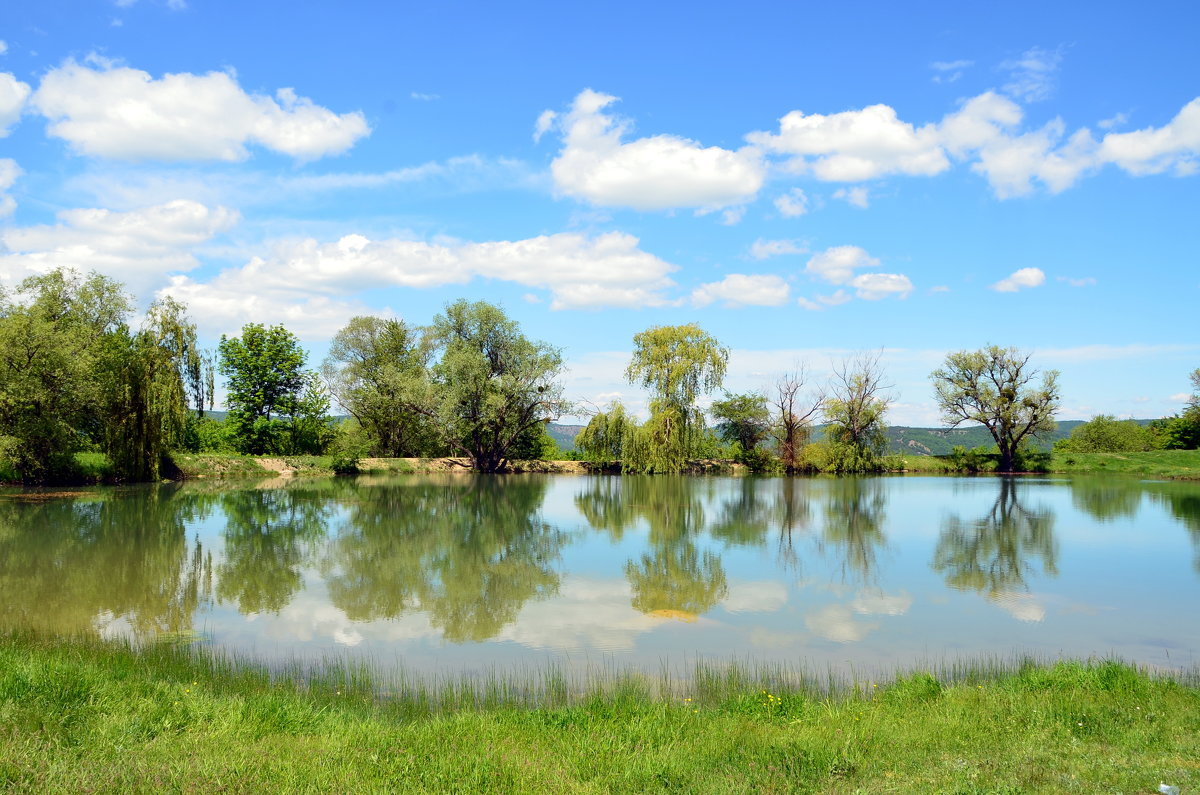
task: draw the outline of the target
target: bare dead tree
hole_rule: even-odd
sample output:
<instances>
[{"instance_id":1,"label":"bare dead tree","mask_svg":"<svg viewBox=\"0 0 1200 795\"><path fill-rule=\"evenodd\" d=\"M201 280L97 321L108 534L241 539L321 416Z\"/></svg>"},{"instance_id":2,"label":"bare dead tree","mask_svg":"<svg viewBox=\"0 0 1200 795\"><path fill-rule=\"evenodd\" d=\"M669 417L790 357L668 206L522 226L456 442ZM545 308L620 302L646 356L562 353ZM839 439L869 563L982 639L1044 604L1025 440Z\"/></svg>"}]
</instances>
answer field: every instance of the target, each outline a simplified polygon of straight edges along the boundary
<instances>
[{"instance_id":1,"label":"bare dead tree","mask_svg":"<svg viewBox=\"0 0 1200 795\"><path fill-rule=\"evenodd\" d=\"M823 389L810 384L810 374L806 365L801 362L791 371L779 377L775 384L775 395L771 402L777 413L771 433L777 444L780 460L789 474L797 470L797 459L802 448L809 440L813 420L823 408L826 397Z\"/></svg>"}]
</instances>

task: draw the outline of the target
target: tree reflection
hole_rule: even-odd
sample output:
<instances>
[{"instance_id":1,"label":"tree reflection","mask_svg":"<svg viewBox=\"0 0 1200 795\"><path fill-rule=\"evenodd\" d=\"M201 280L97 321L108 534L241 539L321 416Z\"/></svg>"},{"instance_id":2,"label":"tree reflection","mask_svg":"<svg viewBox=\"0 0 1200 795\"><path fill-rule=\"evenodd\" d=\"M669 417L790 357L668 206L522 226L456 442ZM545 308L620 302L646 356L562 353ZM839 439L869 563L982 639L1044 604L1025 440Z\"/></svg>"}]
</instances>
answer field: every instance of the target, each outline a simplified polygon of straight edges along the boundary
<instances>
[{"instance_id":1,"label":"tree reflection","mask_svg":"<svg viewBox=\"0 0 1200 795\"><path fill-rule=\"evenodd\" d=\"M528 600L545 598L556 593L561 579L555 568L567 535L539 518L548 481L542 478L437 476L408 480L402 485L358 489L352 504L351 516L335 538L322 568L332 602L354 620L393 618L414 607L428 611L432 625L439 627L450 641L481 641L491 638L514 619Z\"/></svg>"},{"instance_id":2,"label":"tree reflection","mask_svg":"<svg viewBox=\"0 0 1200 795\"><path fill-rule=\"evenodd\" d=\"M1101 522L1111 521L1120 518L1133 518L1140 507L1145 486L1135 479L1102 479L1084 478L1071 480L1070 486L1073 505Z\"/></svg>"},{"instance_id":3,"label":"tree reflection","mask_svg":"<svg viewBox=\"0 0 1200 795\"><path fill-rule=\"evenodd\" d=\"M841 559L843 576L850 573L866 580L871 578L875 570L878 549L887 543L883 529L886 501L883 482L879 479L841 477L827 482L828 495L824 505L825 517L821 543L824 548L832 547Z\"/></svg>"},{"instance_id":4,"label":"tree reflection","mask_svg":"<svg viewBox=\"0 0 1200 795\"><path fill-rule=\"evenodd\" d=\"M37 492L12 495L0 501L0 625L10 629L30 628L60 634L96 634L111 620L125 620L137 638L190 631L195 610L206 599L212 561L197 541L191 548L186 541L185 522L194 515L194 506L185 498L177 498L174 486L86 494L78 499L48 496L39 500Z\"/></svg>"},{"instance_id":5,"label":"tree reflection","mask_svg":"<svg viewBox=\"0 0 1200 795\"><path fill-rule=\"evenodd\" d=\"M647 525L649 551L625 564L625 573L631 587L633 608L645 613L660 612L695 615L709 611L728 594L725 572L718 555L708 550L701 554L694 541L705 525L704 505L695 479L679 477L623 476L619 478L594 478L589 489L576 497L576 505L594 528L608 532L617 540L637 521Z\"/></svg>"},{"instance_id":6,"label":"tree reflection","mask_svg":"<svg viewBox=\"0 0 1200 795\"><path fill-rule=\"evenodd\" d=\"M1153 497L1168 508L1173 516L1185 525L1189 533L1194 552L1193 565L1196 571L1200 574L1200 486L1194 483L1159 483L1153 485Z\"/></svg>"},{"instance_id":7,"label":"tree reflection","mask_svg":"<svg viewBox=\"0 0 1200 795\"><path fill-rule=\"evenodd\" d=\"M217 568L217 598L223 601L236 603L240 612L246 614L266 612L279 613L302 588L300 569L310 559L314 543L324 537L333 506L320 491L297 487L285 489L251 489L223 493L221 503L226 522L223 532L224 545L222 559Z\"/></svg>"},{"instance_id":8,"label":"tree reflection","mask_svg":"<svg viewBox=\"0 0 1200 795\"><path fill-rule=\"evenodd\" d=\"M949 586L962 590L975 590L992 600L1020 590L1028 590L1027 581L1035 559L1040 559L1043 572L1055 577L1057 545L1054 534L1054 514L1047 509L1031 510L1020 504L1014 478L1000 478L999 493L990 511L977 521L965 521L956 516L946 519L935 551L933 568L942 574Z\"/></svg>"}]
</instances>

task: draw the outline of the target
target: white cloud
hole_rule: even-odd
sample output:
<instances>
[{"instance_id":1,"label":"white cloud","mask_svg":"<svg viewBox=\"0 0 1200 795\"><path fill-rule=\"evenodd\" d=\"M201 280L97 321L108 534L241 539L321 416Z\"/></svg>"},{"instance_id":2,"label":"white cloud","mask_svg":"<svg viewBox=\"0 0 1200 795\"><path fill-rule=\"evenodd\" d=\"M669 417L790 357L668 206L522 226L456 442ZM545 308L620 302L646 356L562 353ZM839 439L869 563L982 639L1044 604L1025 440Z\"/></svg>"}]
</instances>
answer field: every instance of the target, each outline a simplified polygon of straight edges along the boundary
<instances>
[{"instance_id":1,"label":"white cloud","mask_svg":"<svg viewBox=\"0 0 1200 795\"><path fill-rule=\"evenodd\" d=\"M1121 126L1128 122L1128 114L1120 112L1111 117L1097 122L1097 126L1103 129L1110 129Z\"/></svg>"},{"instance_id":2,"label":"white cloud","mask_svg":"<svg viewBox=\"0 0 1200 795\"><path fill-rule=\"evenodd\" d=\"M849 607L839 604L830 604L806 615L804 620L807 628L816 635L838 643L850 643L860 641L880 626L877 622L862 622L856 619L854 614Z\"/></svg>"},{"instance_id":3,"label":"white cloud","mask_svg":"<svg viewBox=\"0 0 1200 795\"><path fill-rule=\"evenodd\" d=\"M936 61L930 64L930 68L936 72L933 78L934 83L953 83L962 77L965 70L974 65L973 61L960 59L953 61Z\"/></svg>"},{"instance_id":4,"label":"white cloud","mask_svg":"<svg viewBox=\"0 0 1200 795\"><path fill-rule=\"evenodd\" d=\"M554 124L558 117L558 115L555 111L547 109L540 114L535 124L535 130L533 140L537 142L548 132L553 128Z\"/></svg>"},{"instance_id":5,"label":"white cloud","mask_svg":"<svg viewBox=\"0 0 1200 795\"><path fill-rule=\"evenodd\" d=\"M1172 402L1186 402L1190 400L1192 396L1191 393L1181 392L1170 395L1168 399Z\"/></svg>"},{"instance_id":6,"label":"white cloud","mask_svg":"<svg viewBox=\"0 0 1200 795\"><path fill-rule=\"evenodd\" d=\"M1180 176L1194 174L1197 168L1197 157L1200 153L1200 97L1189 101L1169 123L1159 128L1148 128L1126 133L1107 133L1100 144L1100 158L1105 162L1112 162L1135 176L1163 173L1169 170Z\"/></svg>"},{"instance_id":7,"label":"white cloud","mask_svg":"<svg viewBox=\"0 0 1200 795\"><path fill-rule=\"evenodd\" d=\"M691 299L694 305L700 307L706 306L716 301L723 301L726 306L781 306L788 302L790 289L788 284L780 277L775 275L756 275L730 274L719 282L702 284L693 291Z\"/></svg>"},{"instance_id":8,"label":"white cloud","mask_svg":"<svg viewBox=\"0 0 1200 795\"><path fill-rule=\"evenodd\" d=\"M862 209L866 209L869 205L869 192L867 188L863 187L855 187L853 188L841 188L836 190L833 195L834 198L846 201L849 205Z\"/></svg>"},{"instance_id":9,"label":"white cloud","mask_svg":"<svg viewBox=\"0 0 1200 795\"><path fill-rule=\"evenodd\" d=\"M0 55L6 54L8 50L8 46L6 41L0 39Z\"/></svg>"},{"instance_id":10,"label":"white cloud","mask_svg":"<svg viewBox=\"0 0 1200 795\"><path fill-rule=\"evenodd\" d=\"M235 225L239 217L236 211L223 207L211 208L197 202L178 200L164 204L127 212L118 212L102 209L75 209L59 212L57 224L11 228L0 232L0 241L8 253L0 256L6 278L17 279L21 275L45 272L58 267L75 268L82 271L93 270L120 279L137 295L165 282L168 274L191 270L199 264L190 250Z\"/></svg>"},{"instance_id":11,"label":"white cloud","mask_svg":"<svg viewBox=\"0 0 1200 795\"><path fill-rule=\"evenodd\" d=\"M930 288L929 291L930 294L937 294L950 292L952 290L948 286L942 285L937 285Z\"/></svg>"},{"instance_id":12,"label":"white cloud","mask_svg":"<svg viewBox=\"0 0 1200 795\"><path fill-rule=\"evenodd\" d=\"M749 582L734 582L729 584L727 596L721 601L721 607L730 612L774 612L785 606L788 600L788 589L783 583L776 581L751 581Z\"/></svg>"},{"instance_id":13,"label":"white cloud","mask_svg":"<svg viewBox=\"0 0 1200 795\"><path fill-rule=\"evenodd\" d=\"M858 297L867 300L879 300L886 297L893 296L900 298L905 298L911 293L913 286L908 277L900 274L872 273L857 275L848 285L856 289Z\"/></svg>"},{"instance_id":14,"label":"white cloud","mask_svg":"<svg viewBox=\"0 0 1200 795\"><path fill-rule=\"evenodd\" d=\"M806 115L800 111L792 111L781 118L779 133L753 132L746 139L772 152L793 156L788 167L798 173L810 172L819 179L829 181L862 181L892 174L931 176L946 170L951 166L939 143L936 124L918 128L899 120L895 110L887 105L877 104L861 109L827 115L817 114Z\"/></svg>"},{"instance_id":15,"label":"white cloud","mask_svg":"<svg viewBox=\"0 0 1200 795\"><path fill-rule=\"evenodd\" d=\"M829 283L837 285L848 284L854 277L854 270L864 268L876 268L881 264L879 259L872 257L861 247L845 245L830 248L813 256L806 265L806 272Z\"/></svg>"},{"instance_id":16,"label":"white cloud","mask_svg":"<svg viewBox=\"0 0 1200 795\"><path fill-rule=\"evenodd\" d=\"M1062 57L1060 49L1052 51L1035 47L1025 51L1020 57L1003 62L1000 67L1010 73L1010 81L1003 87L1005 92L1025 102L1034 102L1046 99L1052 94Z\"/></svg>"},{"instance_id":17,"label":"white cloud","mask_svg":"<svg viewBox=\"0 0 1200 795\"><path fill-rule=\"evenodd\" d=\"M0 219L12 214L16 207L16 201L6 193L23 173L16 161L6 158L0 160Z\"/></svg>"},{"instance_id":18,"label":"white cloud","mask_svg":"<svg viewBox=\"0 0 1200 795\"><path fill-rule=\"evenodd\" d=\"M542 113L536 130L543 132L554 122L562 129L564 146L550 168L558 192L602 206L625 206L643 211L687 207L710 211L744 203L755 196L763 184L766 169L759 152L751 146L735 151L714 147L704 147L691 140L671 135L660 135L621 142L630 125L602 111L618 98L586 89L577 96L569 113L557 120Z\"/></svg>"},{"instance_id":19,"label":"white cloud","mask_svg":"<svg viewBox=\"0 0 1200 795\"><path fill-rule=\"evenodd\" d=\"M802 296L797 299L797 304L803 308L810 311L821 311L824 307L818 303Z\"/></svg>"},{"instance_id":20,"label":"white cloud","mask_svg":"<svg viewBox=\"0 0 1200 795\"><path fill-rule=\"evenodd\" d=\"M990 286L990 289L1000 292L1015 292L1023 288L1032 288L1042 285L1045 281L1045 274L1041 269L1034 267L1028 267L1017 270L1005 278Z\"/></svg>"},{"instance_id":21,"label":"white cloud","mask_svg":"<svg viewBox=\"0 0 1200 795\"><path fill-rule=\"evenodd\" d=\"M743 205L726 209L722 212L721 225L732 226L742 222L747 208Z\"/></svg>"},{"instance_id":22,"label":"white cloud","mask_svg":"<svg viewBox=\"0 0 1200 795\"><path fill-rule=\"evenodd\" d=\"M410 98L417 101L434 101L440 99L440 94L424 93L414 91L410 93Z\"/></svg>"},{"instance_id":23,"label":"white cloud","mask_svg":"<svg viewBox=\"0 0 1200 795\"><path fill-rule=\"evenodd\" d=\"M787 193L780 196L775 199L774 204L778 211L785 217L798 217L804 215L808 210L808 198L802 189L798 188L793 188Z\"/></svg>"},{"instance_id":24,"label":"white cloud","mask_svg":"<svg viewBox=\"0 0 1200 795\"><path fill-rule=\"evenodd\" d=\"M10 73L0 73L0 137L6 136L11 126L15 124L19 117L31 92L30 86L18 80Z\"/></svg>"},{"instance_id":25,"label":"white cloud","mask_svg":"<svg viewBox=\"0 0 1200 795\"><path fill-rule=\"evenodd\" d=\"M792 254L802 254L807 252L807 247L802 241L793 239L765 240L760 238L750 247L750 256L757 260L761 260L776 256Z\"/></svg>"},{"instance_id":26,"label":"white cloud","mask_svg":"<svg viewBox=\"0 0 1200 795\"><path fill-rule=\"evenodd\" d=\"M70 61L46 74L32 100L32 107L49 119L48 134L67 140L76 151L88 155L131 160L241 160L247 156L247 144L257 144L302 160L343 152L370 131L364 117L358 112L339 115L296 94L292 88L280 88L274 97L246 94L231 75L223 72L168 74L156 81L148 73L130 68L105 65L95 69Z\"/></svg>"},{"instance_id":27,"label":"white cloud","mask_svg":"<svg viewBox=\"0 0 1200 795\"><path fill-rule=\"evenodd\" d=\"M1075 287L1079 287L1095 285L1098 281L1093 277L1088 277L1076 278L1060 276L1056 280L1069 284L1069 285Z\"/></svg>"},{"instance_id":28,"label":"white cloud","mask_svg":"<svg viewBox=\"0 0 1200 795\"><path fill-rule=\"evenodd\" d=\"M880 591L872 593L861 593L851 602L850 607L857 613L865 615L884 615L895 616L907 614L913 602L913 597L905 591L895 595L890 595Z\"/></svg>"},{"instance_id":29,"label":"white cloud","mask_svg":"<svg viewBox=\"0 0 1200 795\"><path fill-rule=\"evenodd\" d=\"M591 237L571 232L514 241L432 243L400 239L373 240L361 235L347 235L330 244L311 239L278 241L266 257L255 257L242 267L227 269L207 283L178 276L166 291L205 311L195 313L227 326L239 318L270 316L276 323L295 318L306 325L304 334L314 336L344 324L357 305L340 298L365 290L392 287L420 289L467 283L476 278L497 279L551 291L551 308L654 307L671 303L662 292L675 284L668 276L677 267L639 249L636 236L613 232Z\"/></svg>"}]
</instances>

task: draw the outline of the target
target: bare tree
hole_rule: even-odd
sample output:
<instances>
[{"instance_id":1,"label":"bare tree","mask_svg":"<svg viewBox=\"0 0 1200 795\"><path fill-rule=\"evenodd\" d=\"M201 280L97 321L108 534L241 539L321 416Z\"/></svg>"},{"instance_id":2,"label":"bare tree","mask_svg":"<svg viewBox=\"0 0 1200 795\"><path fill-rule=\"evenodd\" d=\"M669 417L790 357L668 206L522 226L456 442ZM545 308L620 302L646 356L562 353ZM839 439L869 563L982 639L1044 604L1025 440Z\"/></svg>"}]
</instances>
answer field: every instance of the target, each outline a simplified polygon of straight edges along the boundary
<instances>
[{"instance_id":1,"label":"bare tree","mask_svg":"<svg viewBox=\"0 0 1200 795\"><path fill-rule=\"evenodd\" d=\"M812 423L823 407L826 395L819 387L804 391L809 387L810 375L806 365L799 363L792 372L784 373L775 383L775 396L771 401L777 413L771 433L777 444L780 460L788 473L796 472L800 451L809 439Z\"/></svg>"}]
</instances>

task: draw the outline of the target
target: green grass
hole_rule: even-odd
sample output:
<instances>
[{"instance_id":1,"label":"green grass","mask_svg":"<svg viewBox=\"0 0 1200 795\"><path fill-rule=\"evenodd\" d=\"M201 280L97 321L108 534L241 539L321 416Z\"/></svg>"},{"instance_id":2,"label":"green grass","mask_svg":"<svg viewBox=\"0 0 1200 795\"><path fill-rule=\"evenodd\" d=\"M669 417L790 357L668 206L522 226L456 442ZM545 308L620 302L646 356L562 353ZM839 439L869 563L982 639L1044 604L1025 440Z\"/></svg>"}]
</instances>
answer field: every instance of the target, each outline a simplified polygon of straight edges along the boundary
<instances>
[{"instance_id":1,"label":"green grass","mask_svg":"<svg viewBox=\"0 0 1200 795\"><path fill-rule=\"evenodd\" d=\"M140 650L91 640L55 641L12 635L0 639L0 791L453 792L1149 792L1162 780L1188 790L1200 785L1200 686L1194 673L1186 681L1156 678L1114 661L945 665L885 684L862 682L852 687L793 675L781 668L707 667L678 682L613 673L582 683L556 672L423 684L418 680L381 683L362 669L336 664L305 673L296 667L275 673L184 647L156 645Z\"/></svg>"},{"instance_id":2,"label":"green grass","mask_svg":"<svg viewBox=\"0 0 1200 795\"><path fill-rule=\"evenodd\" d=\"M170 456L184 479L199 478L266 477L276 474L267 470L258 464L254 457L227 453L193 453L175 452Z\"/></svg>"},{"instance_id":3,"label":"green grass","mask_svg":"<svg viewBox=\"0 0 1200 795\"><path fill-rule=\"evenodd\" d=\"M1036 464L1036 471L1067 474L1094 474L1111 473L1163 478L1200 479L1200 449L1115 453L1054 453L1047 462ZM934 474L963 472L956 464L953 456L932 456L898 455L889 457L887 461L903 471ZM982 466L979 471L986 473L995 472L998 455L991 453L979 454Z\"/></svg>"}]
</instances>

